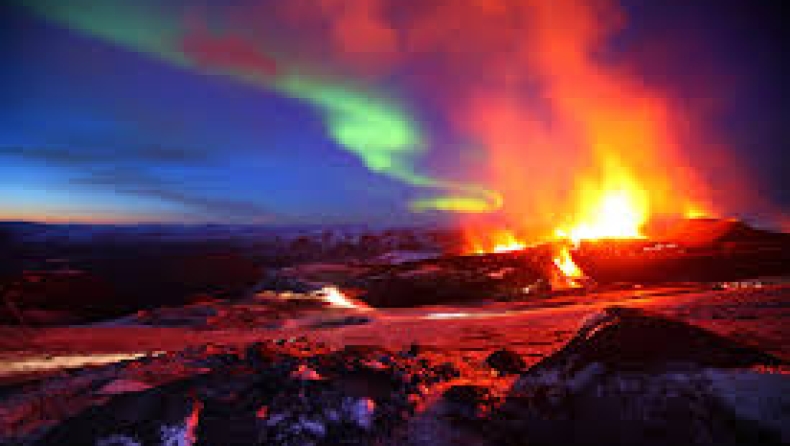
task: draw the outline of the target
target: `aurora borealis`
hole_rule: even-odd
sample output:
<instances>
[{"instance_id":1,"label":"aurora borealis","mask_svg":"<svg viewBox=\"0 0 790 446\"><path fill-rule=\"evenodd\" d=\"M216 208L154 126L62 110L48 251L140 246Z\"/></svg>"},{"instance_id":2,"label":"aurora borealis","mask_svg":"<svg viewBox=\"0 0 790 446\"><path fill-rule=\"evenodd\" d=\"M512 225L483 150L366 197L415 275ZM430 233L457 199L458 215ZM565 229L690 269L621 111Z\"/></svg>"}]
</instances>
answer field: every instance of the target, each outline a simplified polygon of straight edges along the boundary
<instances>
[{"instance_id":1,"label":"aurora borealis","mask_svg":"<svg viewBox=\"0 0 790 446\"><path fill-rule=\"evenodd\" d=\"M742 38L735 5L714 20L704 17L706 8L675 5L658 15L649 6L618 5L618 13L587 7L584 2L563 0L555 11L542 11L539 2L471 2L464 6L438 0L422 4L384 0L190 2L185 0L126 2L121 0L17 1L3 7L4 89L9 99L0 121L0 193L4 199L2 219L66 220L66 221L407 222L452 218L455 213L495 213L520 200L525 205L510 210L536 209L538 195L556 198L567 192L563 186L586 160L586 140L573 124L581 113L567 113L563 77L599 79L601 73L628 71L682 114L694 117L694 143L678 136L683 164L699 173L700 183L738 161L710 168L710 146L727 141L727 155L715 159L742 159L748 153L748 170L732 176L751 178L762 171L757 189L769 189L769 202L757 210L743 208L747 197L726 207L729 214L781 209L786 195L773 171L785 164L780 151L754 141L776 141L779 129L771 124L781 106L751 112L757 125L726 126L728 120L737 119L745 101L773 97L763 90L772 62L753 55L746 40L740 53L717 50L728 41ZM739 67L738 88L730 88L711 114L706 97L717 97L720 86L679 74L682 38L668 39L662 29L664 23L680 23L680 31L696 34L700 52L711 56L699 61L698 73ZM540 15L580 17L567 23L565 45L577 45L584 53L610 48L605 70L574 67L574 56L562 59L537 55L536 49L551 48L550 54L575 54L576 47L553 46L558 36L540 28L553 22ZM599 25L622 13L628 25ZM734 196L726 187L714 187L714 194Z\"/></svg>"},{"instance_id":2,"label":"aurora borealis","mask_svg":"<svg viewBox=\"0 0 790 446\"><path fill-rule=\"evenodd\" d=\"M468 212L496 211L499 202L495 193L482 188L431 177L417 172L412 158L424 149L424 142L417 126L407 112L392 101L387 101L372 94L316 77L310 78L267 58L250 42L224 40L201 28L199 33L189 30L180 14L188 14L184 5L174 10L151 11L144 5L130 5L127 1L80 1L74 2L42 1L27 5L35 13L58 24L179 66L195 69L211 69L219 71L232 79L272 90L315 106L323 118L328 133L340 147L358 156L368 169L416 187L442 189L453 192L475 192L478 196L443 196L417 199L410 208L417 211L436 210Z\"/></svg>"}]
</instances>

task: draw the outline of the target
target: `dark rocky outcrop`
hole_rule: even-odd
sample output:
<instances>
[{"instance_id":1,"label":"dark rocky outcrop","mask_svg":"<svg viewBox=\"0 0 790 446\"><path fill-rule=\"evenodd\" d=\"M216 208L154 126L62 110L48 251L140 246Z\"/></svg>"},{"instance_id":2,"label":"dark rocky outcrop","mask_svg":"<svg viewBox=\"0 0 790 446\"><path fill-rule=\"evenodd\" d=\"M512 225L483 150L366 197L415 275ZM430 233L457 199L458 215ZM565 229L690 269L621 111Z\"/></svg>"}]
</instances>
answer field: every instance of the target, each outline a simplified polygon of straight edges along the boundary
<instances>
[{"instance_id":1,"label":"dark rocky outcrop","mask_svg":"<svg viewBox=\"0 0 790 446\"><path fill-rule=\"evenodd\" d=\"M519 252L475 255L452 256L374 268L356 277L345 285L361 290L359 298L374 307L407 307L425 305L468 302L489 299L520 299L524 297L524 289L549 278L552 273L551 251L549 245Z\"/></svg>"},{"instance_id":2,"label":"dark rocky outcrop","mask_svg":"<svg viewBox=\"0 0 790 446\"><path fill-rule=\"evenodd\" d=\"M161 366L186 367L187 376L159 386L125 386L124 392L86 409L52 428L36 442L36 446L131 445L155 446L194 445L300 445L377 444L410 416L424 396L428 387L453 378L457 374L423 356L409 357L396 355L378 346L351 345L339 350L329 351L326 347L303 338L252 343L239 352L212 346L157 358ZM141 363L131 369L138 370L147 366Z\"/></svg>"},{"instance_id":3,"label":"dark rocky outcrop","mask_svg":"<svg viewBox=\"0 0 790 446\"><path fill-rule=\"evenodd\" d=\"M651 445L682 444L778 444L789 439L787 429L782 427L790 418L790 414L774 406L770 415L756 413L755 407L765 408L775 404L768 401L777 389L777 378L754 367L779 365L782 361L773 356L694 326L638 310L626 308L610 308L590 317L574 338L558 351L532 367L521 376L492 421L505 438L521 437L528 439L528 444ZM782 380L782 388L788 388L787 380Z\"/></svg>"},{"instance_id":4,"label":"dark rocky outcrop","mask_svg":"<svg viewBox=\"0 0 790 446\"><path fill-rule=\"evenodd\" d=\"M503 348L496 351L489 355L486 359L486 363L492 368L502 373L516 373L521 372L526 368L526 363L519 354L507 348Z\"/></svg>"},{"instance_id":5,"label":"dark rocky outcrop","mask_svg":"<svg viewBox=\"0 0 790 446\"><path fill-rule=\"evenodd\" d=\"M190 418L195 411L199 411L199 403L190 397L189 390L195 384L191 380L163 386L137 393L128 393L119 395L111 399L107 404L88 408L81 414L58 425L36 444L43 445L73 446L100 445L104 446L151 445L186 444L177 442L176 438L190 435Z\"/></svg>"},{"instance_id":6,"label":"dark rocky outcrop","mask_svg":"<svg viewBox=\"0 0 790 446\"><path fill-rule=\"evenodd\" d=\"M594 363L598 363L610 369L622 371L641 371L681 364L703 367L731 368L758 365L777 365L782 362L778 358L696 326L632 308L610 307L589 317L573 339L560 350L534 366L531 371L563 368L573 372Z\"/></svg>"}]
</instances>

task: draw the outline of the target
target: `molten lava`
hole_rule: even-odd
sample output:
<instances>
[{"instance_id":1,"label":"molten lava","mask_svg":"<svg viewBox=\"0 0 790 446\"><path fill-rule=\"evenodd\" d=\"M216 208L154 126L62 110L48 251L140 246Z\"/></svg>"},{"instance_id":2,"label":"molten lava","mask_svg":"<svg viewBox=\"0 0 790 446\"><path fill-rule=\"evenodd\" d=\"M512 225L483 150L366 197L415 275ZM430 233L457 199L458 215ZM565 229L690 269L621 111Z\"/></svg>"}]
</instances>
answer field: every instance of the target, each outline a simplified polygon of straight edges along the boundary
<instances>
[{"instance_id":1,"label":"molten lava","mask_svg":"<svg viewBox=\"0 0 790 446\"><path fill-rule=\"evenodd\" d=\"M576 279L585 278L584 273L571 257L571 250L577 247L581 241L586 240L643 238L642 228L649 218L649 202L647 193L623 169L611 169L605 179L599 182L581 181L575 207L577 211L569 224L557 227L550 241L557 246L557 251L553 258L553 263L562 279L556 282L564 288L578 286ZM491 231L487 242L481 242L481 237L477 237L470 250L476 254L514 251L524 249L528 246L526 242L517 238L512 231Z\"/></svg>"},{"instance_id":2,"label":"molten lava","mask_svg":"<svg viewBox=\"0 0 790 446\"><path fill-rule=\"evenodd\" d=\"M489 237L478 237L470 241L470 247L469 251L475 254L500 253L524 250L529 245L518 239L514 233L506 230L501 231L493 231Z\"/></svg>"},{"instance_id":3,"label":"molten lava","mask_svg":"<svg viewBox=\"0 0 790 446\"><path fill-rule=\"evenodd\" d=\"M584 275L580 268L576 264L571 257L570 252L567 246L563 246L559 253L559 254L555 256L553 260L555 265L563 275L565 278L582 278Z\"/></svg>"},{"instance_id":4,"label":"molten lava","mask_svg":"<svg viewBox=\"0 0 790 446\"><path fill-rule=\"evenodd\" d=\"M563 238L567 238L576 243L586 239L621 238L642 238L641 228L645 221L645 216L639 209L626 191L615 191L603 197L598 204L599 208L590 220L581 222L567 230L560 228L556 229L556 235Z\"/></svg>"},{"instance_id":5,"label":"molten lava","mask_svg":"<svg viewBox=\"0 0 790 446\"><path fill-rule=\"evenodd\" d=\"M597 181L584 180L579 182L574 208L577 209L575 218L570 225L558 227L554 234L561 239L568 239L576 245L583 240L592 240L610 238L642 238L642 227L648 220L650 209L649 195L640 184L636 182L627 170L618 165L608 163L603 180Z\"/></svg>"},{"instance_id":6,"label":"molten lava","mask_svg":"<svg viewBox=\"0 0 790 446\"><path fill-rule=\"evenodd\" d=\"M649 218L649 205L647 195L624 171L617 171L615 175L606 179L608 184L603 188L596 188L588 183L580 190L578 206L580 216L571 226L555 228L555 236L561 240L568 240L576 248L582 240L643 238L642 228ZM571 286L576 286L574 279L584 278L584 273L572 259L569 246L562 244L559 252L553 259L555 265Z\"/></svg>"}]
</instances>

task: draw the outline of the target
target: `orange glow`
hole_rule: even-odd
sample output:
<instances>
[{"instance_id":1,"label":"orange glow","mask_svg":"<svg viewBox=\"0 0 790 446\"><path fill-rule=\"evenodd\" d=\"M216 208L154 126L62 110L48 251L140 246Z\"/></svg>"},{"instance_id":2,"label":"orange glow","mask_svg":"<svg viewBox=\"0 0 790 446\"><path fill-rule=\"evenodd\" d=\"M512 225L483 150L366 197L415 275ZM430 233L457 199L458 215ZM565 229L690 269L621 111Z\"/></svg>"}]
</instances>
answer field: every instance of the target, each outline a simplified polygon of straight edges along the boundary
<instances>
[{"instance_id":1,"label":"orange glow","mask_svg":"<svg viewBox=\"0 0 790 446\"><path fill-rule=\"evenodd\" d=\"M67 210L42 208L38 210L11 210L5 209L0 212L0 221L24 221L51 224L132 224L181 222L175 218L167 218L167 216L158 216L146 214L126 214L106 212L98 213L87 213L71 212Z\"/></svg>"},{"instance_id":2,"label":"orange glow","mask_svg":"<svg viewBox=\"0 0 790 446\"><path fill-rule=\"evenodd\" d=\"M711 215L702 208L694 206L689 206L686 210L684 216L689 219L704 218Z\"/></svg>"},{"instance_id":3,"label":"orange glow","mask_svg":"<svg viewBox=\"0 0 790 446\"><path fill-rule=\"evenodd\" d=\"M573 260L567 247L563 247L558 255L553 260L555 265L566 278L582 278L584 275L580 268L576 264Z\"/></svg>"},{"instance_id":4,"label":"orange glow","mask_svg":"<svg viewBox=\"0 0 790 446\"><path fill-rule=\"evenodd\" d=\"M582 181L576 205L576 217L570 225L558 227L555 231L556 237L568 239L576 244L583 240L610 238L639 238L643 237L641 230L643 225L647 222L649 215L649 195L625 170L618 167L609 167L607 175L600 183L600 187L593 181Z\"/></svg>"},{"instance_id":5,"label":"orange glow","mask_svg":"<svg viewBox=\"0 0 790 446\"><path fill-rule=\"evenodd\" d=\"M573 242L610 238L641 238L646 225L657 217L701 216L719 210L711 208L711 191L696 173L688 156L690 142L697 137L684 110L667 94L636 77L623 66L607 63L599 52L602 43L620 30L620 12L613 2L609 8L598 2L572 1L527 1L523 18L531 35L518 47L521 51L516 59L539 87L538 97L522 97L510 87L505 92L483 85L471 94L461 116L465 128L488 149L488 183L503 196L502 218L506 227L521 234L526 224L544 231L520 242L558 239ZM503 76L502 83L513 82L513 77Z\"/></svg>"},{"instance_id":6,"label":"orange glow","mask_svg":"<svg viewBox=\"0 0 790 446\"><path fill-rule=\"evenodd\" d=\"M468 252L476 254L499 253L524 250L528 245L517 238L515 234L511 231L505 230L491 232L484 237L477 237L469 241L469 247Z\"/></svg>"}]
</instances>

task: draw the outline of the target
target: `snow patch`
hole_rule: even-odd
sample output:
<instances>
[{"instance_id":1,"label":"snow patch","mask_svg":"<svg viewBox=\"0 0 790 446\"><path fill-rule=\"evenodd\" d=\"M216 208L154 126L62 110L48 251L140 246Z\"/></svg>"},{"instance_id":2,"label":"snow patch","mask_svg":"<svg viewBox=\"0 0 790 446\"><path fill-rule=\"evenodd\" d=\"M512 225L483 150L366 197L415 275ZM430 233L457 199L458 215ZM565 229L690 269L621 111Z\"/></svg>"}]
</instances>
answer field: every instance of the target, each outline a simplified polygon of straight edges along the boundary
<instances>
[{"instance_id":1,"label":"snow patch","mask_svg":"<svg viewBox=\"0 0 790 446\"><path fill-rule=\"evenodd\" d=\"M344 409L349 418L357 425L365 429L370 429L373 423L373 417L375 410L375 403L372 399L366 398L360 398L362 399L348 400L344 401Z\"/></svg>"},{"instance_id":2,"label":"snow patch","mask_svg":"<svg viewBox=\"0 0 790 446\"><path fill-rule=\"evenodd\" d=\"M323 437L326 433L326 429L324 425L318 421L310 419L306 419L302 418L297 426L297 430L308 432L313 435L319 437Z\"/></svg>"},{"instance_id":3,"label":"snow patch","mask_svg":"<svg viewBox=\"0 0 790 446\"><path fill-rule=\"evenodd\" d=\"M161 440L163 446L192 446L193 442L192 436L190 435L188 427L186 424L171 426L161 426L160 431Z\"/></svg>"}]
</instances>

